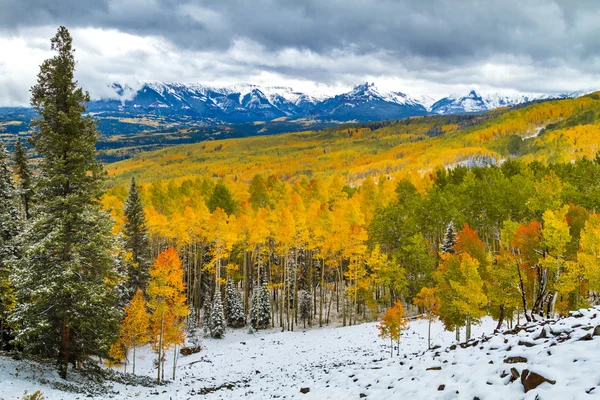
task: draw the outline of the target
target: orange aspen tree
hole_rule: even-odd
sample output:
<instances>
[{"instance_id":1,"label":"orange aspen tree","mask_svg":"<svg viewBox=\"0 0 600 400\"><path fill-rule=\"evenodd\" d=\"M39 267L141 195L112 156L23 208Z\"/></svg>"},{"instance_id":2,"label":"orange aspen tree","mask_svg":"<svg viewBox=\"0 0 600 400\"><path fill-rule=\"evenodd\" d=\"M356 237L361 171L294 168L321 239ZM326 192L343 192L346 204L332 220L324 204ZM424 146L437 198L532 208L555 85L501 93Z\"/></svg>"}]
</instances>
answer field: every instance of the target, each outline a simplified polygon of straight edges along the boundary
<instances>
[{"instance_id":1,"label":"orange aspen tree","mask_svg":"<svg viewBox=\"0 0 600 400\"><path fill-rule=\"evenodd\" d=\"M397 301L394 306L389 308L383 316L381 322L377 326L380 332L379 336L385 339L389 338L391 347L390 351L391 353L391 357L393 357L393 344L395 340L398 344L398 351L397 355L399 355L399 344L402 331L406 330L408 327L408 321L405 317L405 312L401 302Z\"/></svg>"}]
</instances>

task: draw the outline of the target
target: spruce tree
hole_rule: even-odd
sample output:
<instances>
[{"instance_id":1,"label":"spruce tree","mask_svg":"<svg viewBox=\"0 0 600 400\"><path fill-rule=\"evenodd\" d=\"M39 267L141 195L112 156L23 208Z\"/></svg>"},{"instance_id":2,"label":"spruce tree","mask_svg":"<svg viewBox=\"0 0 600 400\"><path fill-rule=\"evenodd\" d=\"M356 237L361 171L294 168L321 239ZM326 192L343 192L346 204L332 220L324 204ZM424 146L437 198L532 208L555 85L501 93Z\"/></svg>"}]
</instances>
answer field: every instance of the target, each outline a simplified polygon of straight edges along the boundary
<instances>
[{"instance_id":1,"label":"spruce tree","mask_svg":"<svg viewBox=\"0 0 600 400\"><path fill-rule=\"evenodd\" d=\"M215 293L213 305L210 315L210 337L219 339L223 337L225 330L225 320L223 308L221 300L220 292L216 289Z\"/></svg>"},{"instance_id":2,"label":"spruce tree","mask_svg":"<svg viewBox=\"0 0 600 400\"><path fill-rule=\"evenodd\" d=\"M211 302L209 296L204 297L203 310L203 331L204 337L209 337L210 335L210 331L211 309Z\"/></svg>"},{"instance_id":3,"label":"spruce tree","mask_svg":"<svg viewBox=\"0 0 600 400\"><path fill-rule=\"evenodd\" d=\"M453 222L450 222L447 228L445 235L444 242L443 242L441 247L442 253L454 253L454 247L456 240L456 233L454 227Z\"/></svg>"},{"instance_id":4,"label":"spruce tree","mask_svg":"<svg viewBox=\"0 0 600 400\"><path fill-rule=\"evenodd\" d=\"M187 336L190 343L195 347L200 346L201 341L201 337L199 323L199 317L198 313L194 307L191 307L190 312L187 323Z\"/></svg>"},{"instance_id":5,"label":"spruce tree","mask_svg":"<svg viewBox=\"0 0 600 400\"><path fill-rule=\"evenodd\" d=\"M7 318L9 313L15 305L15 295L10 282L10 276L11 268L18 255L18 246L17 237L21 228L21 221L19 217L18 206L18 195L13 183L11 170L8 165L8 155L1 141L0 143L0 350L4 347L5 343L4 338L7 325Z\"/></svg>"},{"instance_id":6,"label":"spruce tree","mask_svg":"<svg viewBox=\"0 0 600 400\"><path fill-rule=\"evenodd\" d=\"M219 207L229 215L235 212L237 206L233 198L231 193L224 183L218 182L215 187L212 194L208 200L206 204L210 211L213 212Z\"/></svg>"},{"instance_id":7,"label":"spruce tree","mask_svg":"<svg viewBox=\"0 0 600 400\"><path fill-rule=\"evenodd\" d=\"M152 260L147 225L143 207L137 186L134 178L132 178L128 197L125 202L124 209L125 222L123 228L124 242L125 250L131 253L131 262L128 269L129 281L128 285L133 293L138 289L144 290L149 276L149 270Z\"/></svg>"},{"instance_id":8,"label":"spruce tree","mask_svg":"<svg viewBox=\"0 0 600 400\"><path fill-rule=\"evenodd\" d=\"M23 255L17 267L14 283L18 301L10 320L16 325L15 340L27 353L56 358L60 376L66 379L69 361L75 366L92 356L106 357L119 329L120 313L116 306L115 282L119 280L112 255L115 249L110 216L102 210L99 199L103 192L105 174L102 164L95 159L95 146L99 133L91 116L84 116L86 102L90 100L89 94L78 87L74 77L75 62L71 36L65 27L60 27L50 46L57 54L41 64L37 83L32 89L31 103L40 117L32 122L34 129L32 144L42 157L35 183L36 209L29 228L23 236Z\"/></svg>"},{"instance_id":9,"label":"spruce tree","mask_svg":"<svg viewBox=\"0 0 600 400\"><path fill-rule=\"evenodd\" d=\"M270 301L269 294L265 283L258 288L254 288L252 299L251 320L251 324L254 329L265 329L269 327L270 319Z\"/></svg>"},{"instance_id":10,"label":"spruce tree","mask_svg":"<svg viewBox=\"0 0 600 400\"><path fill-rule=\"evenodd\" d=\"M227 310L227 322L228 326L235 328L239 328L245 326L245 315L243 309L242 300L240 292L236 290L234 286L232 281L228 281L226 288Z\"/></svg>"},{"instance_id":11,"label":"spruce tree","mask_svg":"<svg viewBox=\"0 0 600 400\"><path fill-rule=\"evenodd\" d=\"M310 326L311 310L311 296L307 291L303 290L299 295L300 301L300 318L303 322L303 326L306 327L306 322L308 321Z\"/></svg>"},{"instance_id":12,"label":"spruce tree","mask_svg":"<svg viewBox=\"0 0 600 400\"><path fill-rule=\"evenodd\" d=\"M33 174L29 165L26 152L21 140L21 138L18 138L15 147L14 159L15 171L19 179L19 183L18 188L21 199L21 204L25 218L28 219L31 217L31 211L33 192Z\"/></svg>"}]
</instances>

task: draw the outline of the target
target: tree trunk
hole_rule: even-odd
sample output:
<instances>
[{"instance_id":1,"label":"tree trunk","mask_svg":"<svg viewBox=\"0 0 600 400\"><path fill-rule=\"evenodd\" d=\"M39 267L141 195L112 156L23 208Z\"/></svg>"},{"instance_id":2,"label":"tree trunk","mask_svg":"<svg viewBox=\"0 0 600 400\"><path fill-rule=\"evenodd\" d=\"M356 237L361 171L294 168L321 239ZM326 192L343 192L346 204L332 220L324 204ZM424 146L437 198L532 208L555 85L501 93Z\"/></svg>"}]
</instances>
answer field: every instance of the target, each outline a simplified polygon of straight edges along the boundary
<instances>
[{"instance_id":1,"label":"tree trunk","mask_svg":"<svg viewBox=\"0 0 600 400\"><path fill-rule=\"evenodd\" d=\"M324 272L325 266L324 259L322 260L321 273L321 279L319 291L320 291L319 315L319 327L323 326L323 300L324 287L323 289L324 283Z\"/></svg>"},{"instance_id":2,"label":"tree trunk","mask_svg":"<svg viewBox=\"0 0 600 400\"><path fill-rule=\"evenodd\" d=\"M71 331L70 330L69 321L68 317L64 317L61 332L61 345L60 354L61 358L60 363L60 376L63 380L67 378L68 364L70 360Z\"/></svg>"},{"instance_id":3,"label":"tree trunk","mask_svg":"<svg viewBox=\"0 0 600 400\"><path fill-rule=\"evenodd\" d=\"M176 343L174 347L173 368L173 381L175 381L176 375L176 370L177 352L177 346Z\"/></svg>"},{"instance_id":4,"label":"tree trunk","mask_svg":"<svg viewBox=\"0 0 600 400\"><path fill-rule=\"evenodd\" d=\"M527 304L526 295L526 291L525 291L523 279L521 273L520 267L518 263L516 263L517 272L518 272L522 300L523 306L523 311L527 322L531 322L531 318L530 317L527 313L527 307L526 302Z\"/></svg>"},{"instance_id":5,"label":"tree trunk","mask_svg":"<svg viewBox=\"0 0 600 400\"><path fill-rule=\"evenodd\" d=\"M133 373L135 376L135 371L136 355L136 346L134 346L133 349Z\"/></svg>"},{"instance_id":6,"label":"tree trunk","mask_svg":"<svg viewBox=\"0 0 600 400\"><path fill-rule=\"evenodd\" d=\"M433 319L429 318L428 329L428 349L431 349L431 330L432 320Z\"/></svg>"},{"instance_id":7,"label":"tree trunk","mask_svg":"<svg viewBox=\"0 0 600 400\"><path fill-rule=\"evenodd\" d=\"M467 314L466 319L466 339L467 341L470 340L471 336L471 318L469 314Z\"/></svg>"},{"instance_id":8,"label":"tree trunk","mask_svg":"<svg viewBox=\"0 0 600 400\"><path fill-rule=\"evenodd\" d=\"M456 334L456 341L459 342L460 342L460 330L459 326L456 326L455 330Z\"/></svg>"},{"instance_id":9,"label":"tree trunk","mask_svg":"<svg viewBox=\"0 0 600 400\"><path fill-rule=\"evenodd\" d=\"M157 379L157 383L160 384L161 382L161 377L162 355L163 339L164 327L164 310L161 315L161 327L159 335L158 357L158 364Z\"/></svg>"},{"instance_id":10,"label":"tree trunk","mask_svg":"<svg viewBox=\"0 0 600 400\"><path fill-rule=\"evenodd\" d=\"M500 311L499 316L498 323L496 327L495 331L500 331L502 326L503 320L504 320L505 306L503 305L500 306Z\"/></svg>"}]
</instances>

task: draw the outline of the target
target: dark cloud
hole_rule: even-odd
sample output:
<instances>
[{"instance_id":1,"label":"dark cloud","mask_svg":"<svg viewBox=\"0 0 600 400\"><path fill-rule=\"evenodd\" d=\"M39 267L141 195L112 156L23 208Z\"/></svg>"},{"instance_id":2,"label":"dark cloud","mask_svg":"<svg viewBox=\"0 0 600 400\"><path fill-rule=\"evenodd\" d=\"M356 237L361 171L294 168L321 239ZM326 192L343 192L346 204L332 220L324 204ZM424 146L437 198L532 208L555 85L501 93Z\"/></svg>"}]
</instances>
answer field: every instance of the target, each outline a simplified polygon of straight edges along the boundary
<instances>
[{"instance_id":1,"label":"dark cloud","mask_svg":"<svg viewBox=\"0 0 600 400\"><path fill-rule=\"evenodd\" d=\"M551 76L577 77L580 81L600 75L600 23L600 8L596 1L542 0L514 0L492 1L468 0L252 0L53 0L0 0L0 37L18 36L33 29L63 24L72 29L92 28L117 31L136 36L159 38L171 44L174 52L186 53L193 57L210 57L201 66L190 62L185 77L217 77L225 72L240 73L240 79L263 71L282 75L290 79L308 79L324 83L347 83L365 76L393 77L402 74L408 79L434 80L437 84L480 83L478 79L489 79L481 69L473 70L474 66L491 65L514 65L516 69L529 68L528 72L506 80L494 78L506 87L521 90L532 85L531 72L552 69ZM148 55L131 53L132 62L148 60ZM103 71L111 67L104 64Z\"/></svg>"},{"instance_id":2,"label":"dark cloud","mask_svg":"<svg viewBox=\"0 0 600 400\"><path fill-rule=\"evenodd\" d=\"M114 28L131 34L163 36L182 48L200 50L229 48L237 37L256 41L272 52L291 47L325 53L338 49L349 49L360 54L382 49L398 56L416 56L456 62L462 59L476 58L499 54L528 55L536 60L573 55L584 58L593 55L599 46L600 25L596 22L600 12L596 1L567 1L515 0L493 1L465 0L414 1L338 0L228 0L224 1L190 0L1 0L0 27L7 31L30 26L65 24L70 27Z\"/></svg>"}]
</instances>

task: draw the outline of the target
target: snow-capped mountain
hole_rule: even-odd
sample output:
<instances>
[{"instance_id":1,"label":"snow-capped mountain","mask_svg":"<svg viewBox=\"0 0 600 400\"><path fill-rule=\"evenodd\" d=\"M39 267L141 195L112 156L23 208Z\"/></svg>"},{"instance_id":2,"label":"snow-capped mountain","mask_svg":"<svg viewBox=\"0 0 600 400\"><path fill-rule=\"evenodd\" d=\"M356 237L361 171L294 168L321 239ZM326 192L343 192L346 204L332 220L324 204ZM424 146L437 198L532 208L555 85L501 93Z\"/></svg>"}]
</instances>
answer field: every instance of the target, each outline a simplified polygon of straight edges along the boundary
<instances>
[{"instance_id":1,"label":"snow-capped mountain","mask_svg":"<svg viewBox=\"0 0 600 400\"><path fill-rule=\"evenodd\" d=\"M467 95L451 95L443 98L433 103L429 109L432 113L441 114L474 113L483 112L497 108L504 107L508 107L535 101L554 99L578 97L591 92L576 92L560 94L532 94L524 93L510 94L492 93L484 95L478 94L475 90L471 90Z\"/></svg>"},{"instance_id":2,"label":"snow-capped mountain","mask_svg":"<svg viewBox=\"0 0 600 400\"><path fill-rule=\"evenodd\" d=\"M466 95L452 95L437 100L429 96L413 97L401 92L383 90L370 83L358 85L348 92L331 96L326 96L319 94L298 92L288 87L265 87L249 84L241 84L224 87L215 87L194 83L171 83L151 81L142 83L137 90L128 85L114 84L109 87L115 92L112 98L92 101L89 105L89 111L96 112L110 111L143 114L148 112L167 116L185 115L207 122L222 123L233 123L267 121L283 117L291 119L307 117L324 121L357 121L361 122L403 118L411 116L434 114L451 114L485 112L494 108L512 106L538 100L557 98L577 97L588 92L576 92L565 94L548 95L530 94L515 94L509 95L497 93L481 95L473 90Z\"/></svg>"},{"instance_id":3,"label":"snow-capped mountain","mask_svg":"<svg viewBox=\"0 0 600 400\"><path fill-rule=\"evenodd\" d=\"M381 91L371 83L366 83L361 85L356 86L352 91L329 98L316 105L313 115L322 118L328 118L342 121L347 120L368 121L403 118L408 116L423 115L429 114L427 109L417 100L401 92L389 92Z\"/></svg>"}]
</instances>

